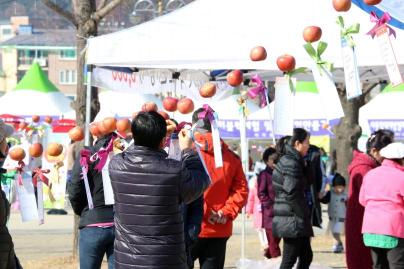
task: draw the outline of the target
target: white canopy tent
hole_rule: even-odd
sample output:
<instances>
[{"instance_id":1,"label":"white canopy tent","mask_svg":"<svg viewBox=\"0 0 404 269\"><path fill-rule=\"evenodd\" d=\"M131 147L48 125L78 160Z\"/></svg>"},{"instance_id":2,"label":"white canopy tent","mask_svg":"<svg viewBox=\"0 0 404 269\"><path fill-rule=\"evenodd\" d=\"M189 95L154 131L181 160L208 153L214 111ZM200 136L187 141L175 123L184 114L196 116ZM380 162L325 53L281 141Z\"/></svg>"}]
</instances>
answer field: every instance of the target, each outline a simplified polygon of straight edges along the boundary
<instances>
[{"instance_id":1,"label":"white canopy tent","mask_svg":"<svg viewBox=\"0 0 404 269\"><path fill-rule=\"evenodd\" d=\"M322 26L323 32L322 39L329 44L323 58L334 63L337 68L342 67L339 33L339 27L336 23L336 19L339 14L333 9L331 1L315 0L309 2L289 0L278 1L256 0L199 0L169 14L143 24L118 32L89 39L87 63L100 66L123 66L143 68L153 68L179 70L184 69L202 70L223 69L244 69L273 70L269 77L279 75L276 64L276 58L282 54L287 53L295 56L298 66L312 66L312 60L303 48L304 41L302 37L303 28L310 25ZM361 31L355 38L357 58L363 80L373 80L388 79L382 58L379 54L378 43L365 33L373 27L368 14L353 4L349 12L342 14L348 26L357 22L361 24ZM397 39L392 42L396 52L396 56L403 73L404 67L404 35L397 34ZM264 46L269 54L267 61L253 62L249 59L250 49L258 45ZM343 81L343 70L337 69L334 73L336 81Z\"/></svg>"}]
</instances>

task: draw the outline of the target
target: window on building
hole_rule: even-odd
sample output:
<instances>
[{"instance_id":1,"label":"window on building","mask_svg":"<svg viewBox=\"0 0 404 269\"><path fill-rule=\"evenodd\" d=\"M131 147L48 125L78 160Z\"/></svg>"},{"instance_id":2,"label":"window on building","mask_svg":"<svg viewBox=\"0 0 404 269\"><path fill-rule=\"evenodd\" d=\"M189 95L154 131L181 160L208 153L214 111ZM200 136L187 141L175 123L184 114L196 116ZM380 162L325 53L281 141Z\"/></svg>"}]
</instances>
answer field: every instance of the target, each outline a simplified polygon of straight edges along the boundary
<instances>
[{"instance_id":1,"label":"window on building","mask_svg":"<svg viewBox=\"0 0 404 269\"><path fill-rule=\"evenodd\" d=\"M63 70L59 71L59 83L62 84L66 84L70 85L78 83L77 82L77 74L76 70Z\"/></svg>"},{"instance_id":2,"label":"window on building","mask_svg":"<svg viewBox=\"0 0 404 269\"><path fill-rule=\"evenodd\" d=\"M61 50L59 55L60 59L68 60L72 60L76 59L76 51L74 50Z\"/></svg>"},{"instance_id":3,"label":"window on building","mask_svg":"<svg viewBox=\"0 0 404 269\"><path fill-rule=\"evenodd\" d=\"M3 29L2 31L2 35L11 35L12 33L12 29Z\"/></svg>"},{"instance_id":4,"label":"window on building","mask_svg":"<svg viewBox=\"0 0 404 269\"><path fill-rule=\"evenodd\" d=\"M26 65L31 65L35 59L46 59L48 56L48 51L42 50L18 50L18 56L19 64Z\"/></svg>"}]
</instances>

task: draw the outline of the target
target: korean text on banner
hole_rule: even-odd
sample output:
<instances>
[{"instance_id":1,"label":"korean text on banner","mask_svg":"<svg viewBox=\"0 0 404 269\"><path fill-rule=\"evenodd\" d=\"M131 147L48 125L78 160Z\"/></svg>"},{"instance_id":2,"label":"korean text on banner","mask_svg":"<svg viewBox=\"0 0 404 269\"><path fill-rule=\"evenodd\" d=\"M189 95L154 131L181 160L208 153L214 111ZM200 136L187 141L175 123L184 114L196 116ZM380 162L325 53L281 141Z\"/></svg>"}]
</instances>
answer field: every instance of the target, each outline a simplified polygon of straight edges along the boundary
<instances>
[{"instance_id":1,"label":"korean text on banner","mask_svg":"<svg viewBox=\"0 0 404 269\"><path fill-rule=\"evenodd\" d=\"M275 104L274 121L275 135L292 135L294 126L294 115L293 111L294 105L294 97L295 93L290 87L288 78L284 77L277 77L275 84ZM292 83L296 86L296 79L292 77Z\"/></svg>"},{"instance_id":2,"label":"korean text on banner","mask_svg":"<svg viewBox=\"0 0 404 269\"><path fill-rule=\"evenodd\" d=\"M355 52L355 48L350 46L348 41L342 37L341 40L342 54L344 70L347 98L348 100L359 96L362 94L360 83L360 79L357 65L357 61Z\"/></svg>"},{"instance_id":3,"label":"korean text on banner","mask_svg":"<svg viewBox=\"0 0 404 269\"><path fill-rule=\"evenodd\" d=\"M399 69L393 48L391 42L388 28L384 25L378 29L376 34L381 56L385 64L392 86L397 86L403 83L403 79Z\"/></svg>"}]
</instances>

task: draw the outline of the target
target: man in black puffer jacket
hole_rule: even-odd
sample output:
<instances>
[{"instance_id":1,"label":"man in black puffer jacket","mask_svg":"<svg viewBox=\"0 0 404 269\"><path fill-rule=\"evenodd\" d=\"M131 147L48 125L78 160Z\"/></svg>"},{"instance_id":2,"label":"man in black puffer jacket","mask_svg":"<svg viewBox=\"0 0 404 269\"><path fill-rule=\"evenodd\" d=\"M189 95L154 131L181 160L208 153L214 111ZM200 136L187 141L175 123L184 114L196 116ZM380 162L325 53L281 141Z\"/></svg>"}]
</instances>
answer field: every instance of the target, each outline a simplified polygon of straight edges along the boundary
<instances>
[{"instance_id":1,"label":"man in black puffer jacket","mask_svg":"<svg viewBox=\"0 0 404 269\"><path fill-rule=\"evenodd\" d=\"M137 268L160 269L187 269L187 260L185 246L183 215L181 209L181 203L189 203L200 197L209 184L209 180L197 155L191 148L193 144L184 129L179 134L179 142L182 153L181 161L167 159L167 154L163 150L166 134L166 123L163 117L155 112L140 112L132 122L132 132L135 143L122 153L114 156L109 165L109 169L115 200L115 221L116 229L115 252L115 269Z\"/></svg>"},{"instance_id":2,"label":"man in black puffer jacket","mask_svg":"<svg viewBox=\"0 0 404 269\"><path fill-rule=\"evenodd\" d=\"M310 211L305 196L305 190L308 185L308 179L303 156L306 156L309 146L309 135L304 129L296 128L292 137L288 137L279 143L284 143L279 152L282 156L275 166L272 179L275 192L275 199L273 225L273 235L283 239L284 243L281 269L291 269L299 257L298 269L308 269L312 260L312 252L310 244L310 239L313 235L313 231L310 216Z\"/></svg>"},{"instance_id":3,"label":"man in black puffer jacket","mask_svg":"<svg viewBox=\"0 0 404 269\"><path fill-rule=\"evenodd\" d=\"M71 179L68 183L67 188L70 202L74 212L80 216L79 230L80 228L79 239L80 269L95 269L100 268L105 253L108 260L108 268L112 269L114 264L114 235L115 231L114 226L114 214L112 205L105 205L104 190L103 183L102 172L95 169L98 161L88 163L88 171L87 175L94 207L93 209L89 209L82 173L82 169L79 157L75 161L72 172ZM106 147L112 138L112 133L98 139L93 146L86 148L92 155L97 152L103 147Z\"/></svg>"}]
</instances>

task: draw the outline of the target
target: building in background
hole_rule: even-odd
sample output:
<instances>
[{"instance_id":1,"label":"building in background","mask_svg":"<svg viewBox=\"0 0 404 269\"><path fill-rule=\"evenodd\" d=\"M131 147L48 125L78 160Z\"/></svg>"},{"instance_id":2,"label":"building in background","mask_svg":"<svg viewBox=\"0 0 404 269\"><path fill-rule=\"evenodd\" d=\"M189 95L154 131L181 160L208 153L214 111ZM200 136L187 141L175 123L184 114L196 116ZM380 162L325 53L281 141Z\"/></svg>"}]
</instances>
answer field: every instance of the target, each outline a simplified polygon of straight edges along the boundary
<instances>
[{"instance_id":1,"label":"building in background","mask_svg":"<svg viewBox=\"0 0 404 269\"><path fill-rule=\"evenodd\" d=\"M0 80L3 80L3 90L0 82L0 90L7 91L12 90L17 84L34 61L38 62L43 70L49 78L62 92L68 96L74 97L76 93L77 73L76 64L75 31L72 29L64 29L60 30L50 29L42 30L33 29L31 25L27 24L18 26L15 36L7 40L0 43L1 57L1 67L3 76Z\"/></svg>"}]
</instances>

